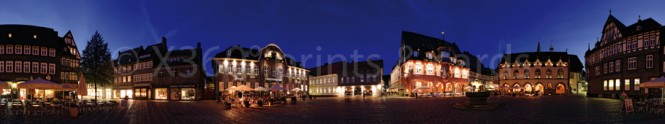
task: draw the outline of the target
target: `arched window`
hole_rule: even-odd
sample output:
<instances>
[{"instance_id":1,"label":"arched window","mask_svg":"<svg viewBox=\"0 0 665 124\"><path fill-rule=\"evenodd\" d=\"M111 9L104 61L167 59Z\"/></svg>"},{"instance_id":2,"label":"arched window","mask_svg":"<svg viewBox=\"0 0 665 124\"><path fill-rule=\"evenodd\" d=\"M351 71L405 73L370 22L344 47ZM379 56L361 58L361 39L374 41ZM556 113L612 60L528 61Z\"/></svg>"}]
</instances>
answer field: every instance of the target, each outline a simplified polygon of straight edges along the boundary
<instances>
[{"instance_id":1,"label":"arched window","mask_svg":"<svg viewBox=\"0 0 665 124\"><path fill-rule=\"evenodd\" d=\"M507 79L508 76L508 72L506 71L504 71L503 76L504 79Z\"/></svg>"},{"instance_id":2,"label":"arched window","mask_svg":"<svg viewBox=\"0 0 665 124\"><path fill-rule=\"evenodd\" d=\"M535 72L535 78L537 79L541 78L541 72L538 68Z\"/></svg>"},{"instance_id":3,"label":"arched window","mask_svg":"<svg viewBox=\"0 0 665 124\"><path fill-rule=\"evenodd\" d=\"M557 78L562 79L563 77L563 70L561 69L559 69L557 73Z\"/></svg>"},{"instance_id":4,"label":"arched window","mask_svg":"<svg viewBox=\"0 0 665 124\"><path fill-rule=\"evenodd\" d=\"M530 78L530 74L529 70L525 70L524 73L524 77L525 79L529 79Z\"/></svg>"},{"instance_id":5,"label":"arched window","mask_svg":"<svg viewBox=\"0 0 665 124\"><path fill-rule=\"evenodd\" d=\"M549 78L547 79L552 78L552 71L551 70L547 70L546 73L546 78Z\"/></svg>"},{"instance_id":6,"label":"arched window","mask_svg":"<svg viewBox=\"0 0 665 124\"><path fill-rule=\"evenodd\" d=\"M513 73L514 79L518 79L519 75L519 71L515 70Z\"/></svg>"}]
</instances>

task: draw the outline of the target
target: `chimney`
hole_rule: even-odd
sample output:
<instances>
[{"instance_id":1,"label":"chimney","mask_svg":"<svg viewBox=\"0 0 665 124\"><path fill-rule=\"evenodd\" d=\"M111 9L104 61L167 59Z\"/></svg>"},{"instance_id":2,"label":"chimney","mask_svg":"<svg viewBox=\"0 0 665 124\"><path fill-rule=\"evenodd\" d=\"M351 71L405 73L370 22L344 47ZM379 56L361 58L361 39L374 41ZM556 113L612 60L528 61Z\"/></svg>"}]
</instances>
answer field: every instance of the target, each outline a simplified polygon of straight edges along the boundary
<instances>
[{"instance_id":1,"label":"chimney","mask_svg":"<svg viewBox=\"0 0 665 124\"><path fill-rule=\"evenodd\" d=\"M201 42L197 42L197 48L199 48L200 50L201 46Z\"/></svg>"}]
</instances>

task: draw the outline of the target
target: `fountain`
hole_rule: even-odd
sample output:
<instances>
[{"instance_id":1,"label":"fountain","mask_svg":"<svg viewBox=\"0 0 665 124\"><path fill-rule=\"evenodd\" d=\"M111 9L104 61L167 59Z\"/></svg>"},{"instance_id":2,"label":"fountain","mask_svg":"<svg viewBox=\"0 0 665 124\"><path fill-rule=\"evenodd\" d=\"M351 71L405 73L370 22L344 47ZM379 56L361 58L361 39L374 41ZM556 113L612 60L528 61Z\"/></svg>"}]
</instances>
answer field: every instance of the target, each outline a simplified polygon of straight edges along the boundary
<instances>
[{"instance_id":1,"label":"fountain","mask_svg":"<svg viewBox=\"0 0 665 124\"><path fill-rule=\"evenodd\" d=\"M456 102L453 106L458 109L477 110L491 110L496 109L500 107L499 105L500 104L487 102L487 100L490 96L491 92L484 90L483 90L479 92L467 92L465 93L468 100L467 102L457 103Z\"/></svg>"}]
</instances>

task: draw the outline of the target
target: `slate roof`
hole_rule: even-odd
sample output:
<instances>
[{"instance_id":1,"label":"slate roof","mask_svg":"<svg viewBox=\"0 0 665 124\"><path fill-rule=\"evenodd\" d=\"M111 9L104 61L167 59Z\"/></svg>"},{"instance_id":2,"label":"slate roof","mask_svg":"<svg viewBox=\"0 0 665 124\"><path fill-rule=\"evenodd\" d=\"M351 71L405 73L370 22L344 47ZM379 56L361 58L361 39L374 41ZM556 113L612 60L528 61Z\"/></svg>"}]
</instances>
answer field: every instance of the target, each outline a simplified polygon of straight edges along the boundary
<instances>
[{"instance_id":1,"label":"slate roof","mask_svg":"<svg viewBox=\"0 0 665 124\"><path fill-rule=\"evenodd\" d=\"M525 62L523 61L527 60L532 63L539 59L542 63L548 62L547 61L547 59L551 59L552 63L556 63L560 59L565 62L569 62L569 66L571 71L574 72L581 72L583 68L582 62L580 60L577 55L569 54L566 52L524 52L522 53L504 54L504 56L501 60L500 63L505 63L507 60L509 63L513 63L516 61L521 62Z\"/></svg>"}]
</instances>

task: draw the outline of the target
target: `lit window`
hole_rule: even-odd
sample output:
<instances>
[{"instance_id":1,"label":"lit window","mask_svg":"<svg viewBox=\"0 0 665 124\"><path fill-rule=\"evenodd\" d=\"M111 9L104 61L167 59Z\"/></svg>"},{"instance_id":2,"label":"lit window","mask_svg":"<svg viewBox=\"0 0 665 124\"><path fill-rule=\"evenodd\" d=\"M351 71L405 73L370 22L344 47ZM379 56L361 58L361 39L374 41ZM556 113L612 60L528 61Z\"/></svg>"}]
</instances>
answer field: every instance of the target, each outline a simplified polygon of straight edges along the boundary
<instances>
[{"instance_id":1,"label":"lit window","mask_svg":"<svg viewBox=\"0 0 665 124\"><path fill-rule=\"evenodd\" d=\"M32 73L39 73L39 63L37 62L32 62L32 70L33 68Z\"/></svg>"},{"instance_id":2,"label":"lit window","mask_svg":"<svg viewBox=\"0 0 665 124\"><path fill-rule=\"evenodd\" d=\"M31 52L31 46L27 45L24 45L23 49L23 53L27 55L33 54Z\"/></svg>"},{"instance_id":3,"label":"lit window","mask_svg":"<svg viewBox=\"0 0 665 124\"><path fill-rule=\"evenodd\" d=\"M641 83L639 78L635 78L634 81L634 86L633 86L635 91L639 91L640 89L640 83Z\"/></svg>"},{"instance_id":4,"label":"lit window","mask_svg":"<svg viewBox=\"0 0 665 124\"><path fill-rule=\"evenodd\" d=\"M13 53L18 54L24 54L22 53L23 49L22 50L23 46L21 45L15 45L15 52Z\"/></svg>"},{"instance_id":5,"label":"lit window","mask_svg":"<svg viewBox=\"0 0 665 124\"><path fill-rule=\"evenodd\" d=\"M653 55L647 55L646 58L646 68L653 68Z\"/></svg>"},{"instance_id":6,"label":"lit window","mask_svg":"<svg viewBox=\"0 0 665 124\"><path fill-rule=\"evenodd\" d=\"M13 47L14 49L13 45L6 45L6 54L13 54L14 50Z\"/></svg>"},{"instance_id":7,"label":"lit window","mask_svg":"<svg viewBox=\"0 0 665 124\"><path fill-rule=\"evenodd\" d=\"M30 62L24 62L23 66L24 70L23 69L24 73L30 73L31 72L30 69Z\"/></svg>"},{"instance_id":8,"label":"lit window","mask_svg":"<svg viewBox=\"0 0 665 124\"><path fill-rule=\"evenodd\" d=\"M4 45L0 45L0 54L4 54L5 53L5 49Z\"/></svg>"},{"instance_id":9,"label":"lit window","mask_svg":"<svg viewBox=\"0 0 665 124\"><path fill-rule=\"evenodd\" d=\"M615 79L615 90L620 90L621 86L620 85L620 80L619 79Z\"/></svg>"},{"instance_id":10,"label":"lit window","mask_svg":"<svg viewBox=\"0 0 665 124\"><path fill-rule=\"evenodd\" d=\"M5 61L0 61L0 72L4 72L5 68L5 66L3 65L5 65L4 62Z\"/></svg>"},{"instance_id":11,"label":"lit window","mask_svg":"<svg viewBox=\"0 0 665 124\"><path fill-rule=\"evenodd\" d=\"M615 72L619 72L621 70L620 61L621 60L616 60L615 65Z\"/></svg>"},{"instance_id":12,"label":"lit window","mask_svg":"<svg viewBox=\"0 0 665 124\"><path fill-rule=\"evenodd\" d=\"M41 69L40 73L43 74L47 74L47 64L45 63L40 63L41 67Z\"/></svg>"},{"instance_id":13,"label":"lit window","mask_svg":"<svg viewBox=\"0 0 665 124\"><path fill-rule=\"evenodd\" d=\"M615 90L614 85L614 80L609 80L609 90Z\"/></svg>"},{"instance_id":14,"label":"lit window","mask_svg":"<svg viewBox=\"0 0 665 124\"><path fill-rule=\"evenodd\" d=\"M54 69L56 69L55 64L49 64L49 68L48 66L49 70L48 68L49 74L55 74L56 70Z\"/></svg>"},{"instance_id":15,"label":"lit window","mask_svg":"<svg viewBox=\"0 0 665 124\"><path fill-rule=\"evenodd\" d=\"M6 61L5 66L6 66L6 70L4 71L9 72L13 72L14 70L13 65L14 67L13 62L14 61Z\"/></svg>"},{"instance_id":16,"label":"lit window","mask_svg":"<svg viewBox=\"0 0 665 124\"><path fill-rule=\"evenodd\" d=\"M39 46L32 46L32 55L39 55Z\"/></svg>"},{"instance_id":17,"label":"lit window","mask_svg":"<svg viewBox=\"0 0 665 124\"><path fill-rule=\"evenodd\" d=\"M630 83L630 79L625 79L624 82L624 89L625 91L629 91L631 86Z\"/></svg>"},{"instance_id":18,"label":"lit window","mask_svg":"<svg viewBox=\"0 0 665 124\"><path fill-rule=\"evenodd\" d=\"M49 48L49 56L51 57L55 57L55 53L56 53L54 48Z\"/></svg>"},{"instance_id":19,"label":"lit window","mask_svg":"<svg viewBox=\"0 0 665 124\"><path fill-rule=\"evenodd\" d=\"M47 56L48 49L45 47L41 47L41 56Z\"/></svg>"},{"instance_id":20,"label":"lit window","mask_svg":"<svg viewBox=\"0 0 665 124\"><path fill-rule=\"evenodd\" d=\"M16 61L15 60L14 65L15 63L14 72L18 73L22 72L22 62L20 61Z\"/></svg>"}]
</instances>

